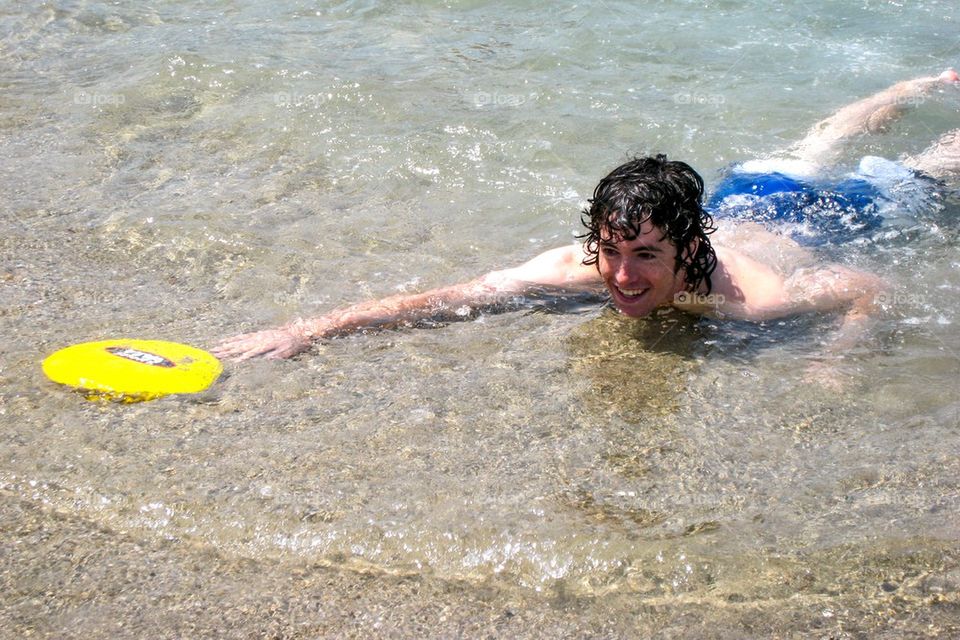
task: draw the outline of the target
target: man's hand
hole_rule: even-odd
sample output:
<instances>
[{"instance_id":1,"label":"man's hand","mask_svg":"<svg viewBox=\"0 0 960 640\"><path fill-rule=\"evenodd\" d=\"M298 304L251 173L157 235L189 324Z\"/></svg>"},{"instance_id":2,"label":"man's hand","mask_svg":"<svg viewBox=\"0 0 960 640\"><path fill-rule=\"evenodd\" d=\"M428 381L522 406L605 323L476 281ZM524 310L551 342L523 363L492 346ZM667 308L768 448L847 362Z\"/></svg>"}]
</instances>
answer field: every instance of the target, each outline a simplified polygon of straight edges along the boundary
<instances>
[{"instance_id":1,"label":"man's hand","mask_svg":"<svg viewBox=\"0 0 960 640\"><path fill-rule=\"evenodd\" d=\"M211 351L217 357L240 361L260 356L270 359L280 359L292 357L309 349L312 341L295 325L269 330L265 330L236 336L224 339Z\"/></svg>"}]
</instances>

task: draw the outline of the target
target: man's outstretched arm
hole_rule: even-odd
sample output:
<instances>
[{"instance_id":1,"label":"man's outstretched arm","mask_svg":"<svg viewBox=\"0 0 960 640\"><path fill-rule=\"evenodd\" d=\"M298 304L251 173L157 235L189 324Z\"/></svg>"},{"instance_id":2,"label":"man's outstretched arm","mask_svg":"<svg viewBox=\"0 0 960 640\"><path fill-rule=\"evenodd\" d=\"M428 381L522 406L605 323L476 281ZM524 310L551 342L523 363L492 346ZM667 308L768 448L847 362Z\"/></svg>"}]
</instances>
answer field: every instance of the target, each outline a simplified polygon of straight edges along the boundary
<instances>
[{"instance_id":1,"label":"man's outstretched arm","mask_svg":"<svg viewBox=\"0 0 960 640\"><path fill-rule=\"evenodd\" d=\"M844 310L842 321L837 331L827 339L825 345L830 352L837 354L855 346L874 323L880 308L879 302L889 287L887 282L875 275L839 265L829 265L810 273L799 273L792 285L796 291L796 295L815 311L839 308Z\"/></svg>"},{"instance_id":2,"label":"man's outstretched arm","mask_svg":"<svg viewBox=\"0 0 960 640\"><path fill-rule=\"evenodd\" d=\"M717 283L722 303L715 311L722 315L753 321L765 321L798 314L821 312L838 312L842 314L840 326L826 337L817 360L808 367L807 378L829 387L839 388L844 385L838 364L845 354L864 340L874 325L880 310L879 302L888 288L888 284L876 275L835 264L799 269L786 279L739 256L727 255L728 271L718 273Z\"/></svg>"},{"instance_id":3,"label":"man's outstretched arm","mask_svg":"<svg viewBox=\"0 0 960 640\"><path fill-rule=\"evenodd\" d=\"M582 264L582 247L572 245L548 251L515 268L492 272L471 281L415 294L403 294L365 302L338 309L316 318L300 319L282 327L235 336L222 341L212 352L219 357L241 360L259 356L270 358L288 358L307 350L314 341L371 328L390 328L427 320L460 320L472 317L475 312L504 306L510 298L541 292L545 289L580 291L596 288L601 282L596 269Z\"/></svg>"},{"instance_id":4,"label":"man's outstretched arm","mask_svg":"<svg viewBox=\"0 0 960 640\"><path fill-rule=\"evenodd\" d=\"M807 369L807 378L828 387L841 388L845 385L841 374L840 362L848 352L863 341L877 321L881 299L890 286L878 276L839 265L828 265L823 268L799 271L787 281L787 287L793 302L806 311L821 311L842 310L843 314L840 326L824 340L823 349L818 359L810 363Z\"/></svg>"}]
</instances>

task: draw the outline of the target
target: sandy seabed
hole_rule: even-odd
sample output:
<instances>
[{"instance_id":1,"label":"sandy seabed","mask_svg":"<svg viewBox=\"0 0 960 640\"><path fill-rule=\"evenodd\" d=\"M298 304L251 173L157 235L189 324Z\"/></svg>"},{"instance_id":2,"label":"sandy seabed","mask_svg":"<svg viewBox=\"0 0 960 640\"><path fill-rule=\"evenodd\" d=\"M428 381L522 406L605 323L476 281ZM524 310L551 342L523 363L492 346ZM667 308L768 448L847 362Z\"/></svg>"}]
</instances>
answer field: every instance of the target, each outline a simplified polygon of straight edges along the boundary
<instances>
[{"instance_id":1,"label":"sandy seabed","mask_svg":"<svg viewBox=\"0 0 960 640\"><path fill-rule=\"evenodd\" d=\"M857 638L956 637L960 632L960 568L942 571L951 550L934 548L887 550L887 562L904 567L899 581L888 580L868 589L866 576L850 575L848 584L810 591L798 585L795 595L785 598L674 596L612 595L588 598L568 596L559 588L545 595L496 585L446 581L425 576L392 576L290 562L227 557L204 545L173 540L137 540L126 532L104 529L75 516L56 513L4 492L0 497L0 590L0 635L5 638L368 638L372 637L491 638ZM919 555L928 555L941 568L924 574Z\"/></svg>"}]
</instances>

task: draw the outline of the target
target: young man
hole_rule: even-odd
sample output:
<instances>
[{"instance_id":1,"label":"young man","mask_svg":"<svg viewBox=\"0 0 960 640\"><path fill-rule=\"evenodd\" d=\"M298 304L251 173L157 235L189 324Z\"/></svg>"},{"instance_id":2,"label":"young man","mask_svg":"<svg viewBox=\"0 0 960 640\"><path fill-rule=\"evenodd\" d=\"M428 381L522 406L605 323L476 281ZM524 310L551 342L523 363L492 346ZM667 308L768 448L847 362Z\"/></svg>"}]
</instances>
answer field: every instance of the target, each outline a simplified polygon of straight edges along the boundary
<instances>
[{"instance_id":1,"label":"young man","mask_svg":"<svg viewBox=\"0 0 960 640\"><path fill-rule=\"evenodd\" d=\"M757 321L800 313L835 310L844 313L842 325L827 347L838 352L853 343L867 327L883 282L877 276L835 264L795 269L790 274L741 250L711 245L712 217L703 207L703 180L689 165L659 156L632 160L614 170L598 184L582 220L587 228L584 243L550 250L517 267L492 272L471 281L418 294L396 296L346 307L313 319L301 319L283 327L227 338L213 351L217 356L242 360L253 357L288 358L309 349L313 341L372 327L391 327L427 319L463 319L478 310L495 307L505 299L541 294L545 291L607 291L615 308L629 317L641 317L662 306L672 306L690 313ZM877 131L938 85L960 83L957 73L950 69L940 75L902 82L847 107L815 126L809 135L790 152L793 158L764 166L749 162L736 169L733 185L722 185L723 198L716 205L722 209L729 201L750 206L758 198L778 196L779 207L792 202L783 195L806 196L811 188L806 180L832 159L840 144L857 134ZM898 180L919 179L920 172L937 178L960 172L960 129L947 134L923 153L893 166ZM785 252L796 251L800 246L788 238L748 224L737 236L752 235L755 242L777 245Z\"/></svg>"}]
</instances>

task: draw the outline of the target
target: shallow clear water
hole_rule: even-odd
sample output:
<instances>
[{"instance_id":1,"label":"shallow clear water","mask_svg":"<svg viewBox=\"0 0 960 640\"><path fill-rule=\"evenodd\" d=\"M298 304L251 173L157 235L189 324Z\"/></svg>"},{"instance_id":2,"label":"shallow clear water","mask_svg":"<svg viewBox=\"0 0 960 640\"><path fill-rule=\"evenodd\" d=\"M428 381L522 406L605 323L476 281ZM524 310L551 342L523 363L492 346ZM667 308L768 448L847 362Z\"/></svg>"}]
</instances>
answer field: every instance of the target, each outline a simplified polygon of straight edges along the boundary
<instances>
[{"instance_id":1,"label":"shallow clear water","mask_svg":"<svg viewBox=\"0 0 960 640\"><path fill-rule=\"evenodd\" d=\"M134 405L94 405L44 380L38 362L50 351L75 342L118 336L170 339L210 347L221 337L364 299L468 278L573 239L579 211L597 179L630 154L663 151L698 166L711 185L731 162L776 153L840 105L899 80L960 63L957 25L948 3L617 2L548 7L526 2L172 2L162 5L80 2L0 3L0 180L1 190L0 482L5 538L3 628L54 635L104 631L102 613L125 591L146 610L163 597L184 611L153 620L173 638L185 622L216 626L171 585L208 571L223 578L219 606L245 606L251 596L298 611L298 625L261 606L230 629L239 636L277 624L289 635L405 629L422 614L428 635L448 635L512 606L497 633L630 636L637 632L742 636L812 632L935 635L957 629L959 465L957 200L949 195L907 239L826 252L830 257L884 274L897 291L877 329L849 361L851 386L841 393L810 385L802 375L835 318L797 318L755 326L666 314L634 323L596 305L573 305L564 314L533 308L440 328L351 336L294 361L228 365L226 376L205 394ZM889 131L853 147L845 160L915 151L958 122L960 95L945 90ZM318 614L291 585L312 571L333 571L337 594L354 593L353 571L376 576L359 591L367 603L395 603L385 622ZM396 575L442 586L400 596ZM81 559L108 554L96 581ZM132 638L138 620L117 608ZM429 609L440 602L460 624Z\"/></svg>"}]
</instances>

